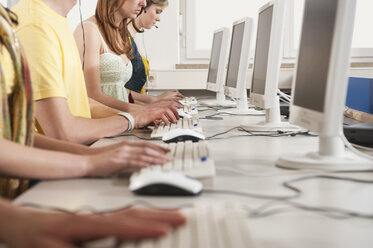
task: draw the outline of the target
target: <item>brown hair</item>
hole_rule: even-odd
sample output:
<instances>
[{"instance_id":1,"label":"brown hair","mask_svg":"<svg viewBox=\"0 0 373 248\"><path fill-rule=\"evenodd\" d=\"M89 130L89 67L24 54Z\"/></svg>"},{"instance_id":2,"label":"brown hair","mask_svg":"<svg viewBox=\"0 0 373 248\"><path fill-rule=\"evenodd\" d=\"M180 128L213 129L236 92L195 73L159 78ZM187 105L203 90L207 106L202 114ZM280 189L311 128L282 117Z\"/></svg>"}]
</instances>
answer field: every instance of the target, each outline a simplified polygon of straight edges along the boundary
<instances>
[{"instance_id":1,"label":"brown hair","mask_svg":"<svg viewBox=\"0 0 373 248\"><path fill-rule=\"evenodd\" d=\"M127 18L123 19L118 28L115 24L115 20L114 15L122 6L126 0L98 0L95 15L96 20L99 28L107 44L112 51L119 55L124 54L130 59L134 58L133 57L133 50L129 40L129 33L127 27ZM118 34L120 34L120 38L118 38Z\"/></svg>"}]
</instances>

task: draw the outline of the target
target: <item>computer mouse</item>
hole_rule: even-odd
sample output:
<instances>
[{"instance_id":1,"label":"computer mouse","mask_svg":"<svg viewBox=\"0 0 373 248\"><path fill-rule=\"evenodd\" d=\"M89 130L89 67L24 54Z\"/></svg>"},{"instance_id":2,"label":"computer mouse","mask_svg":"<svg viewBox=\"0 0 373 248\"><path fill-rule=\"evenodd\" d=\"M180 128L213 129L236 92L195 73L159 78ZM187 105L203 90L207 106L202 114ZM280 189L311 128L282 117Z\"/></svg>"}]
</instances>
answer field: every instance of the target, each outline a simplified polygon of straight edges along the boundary
<instances>
[{"instance_id":1,"label":"computer mouse","mask_svg":"<svg viewBox=\"0 0 373 248\"><path fill-rule=\"evenodd\" d=\"M181 109L177 109L177 110L179 117L184 118L188 118L189 119L193 117L189 114L185 112Z\"/></svg>"},{"instance_id":2,"label":"computer mouse","mask_svg":"<svg viewBox=\"0 0 373 248\"><path fill-rule=\"evenodd\" d=\"M130 183L129 188L133 193L141 195L164 196L188 196L199 195L202 191L203 186L202 183L194 179L188 177L179 172L175 171L166 171L159 169L155 170L150 167L133 174L130 178Z\"/></svg>"},{"instance_id":3,"label":"computer mouse","mask_svg":"<svg viewBox=\"0 0 373 248\"><path fill-rule=\"evenodd\" d=\"M202 134L198 132L191 129L176 128L164 134L163 138L162 139L164 142L169 143L175 142L186 141L191 140L192 142L196 142L200 140L204 140L205 138L206 137Z\"/></svg>"}]
</instances>

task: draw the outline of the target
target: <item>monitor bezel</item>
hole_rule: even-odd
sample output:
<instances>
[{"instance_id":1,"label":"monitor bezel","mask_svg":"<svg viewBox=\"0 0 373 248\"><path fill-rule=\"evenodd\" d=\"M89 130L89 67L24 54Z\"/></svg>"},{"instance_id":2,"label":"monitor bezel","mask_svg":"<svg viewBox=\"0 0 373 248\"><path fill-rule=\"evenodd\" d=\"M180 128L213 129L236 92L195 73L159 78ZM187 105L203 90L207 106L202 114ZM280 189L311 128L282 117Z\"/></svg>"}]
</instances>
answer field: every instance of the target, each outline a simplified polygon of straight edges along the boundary
<instances>
[{"instance_id":1,"label":"monitor bezel","mask_svg":"<svg viewBox=\"0 0 373 248\"><path fill-rule=\"evenodd\" d=\"M224 88L225 95L232 98L236 99L247 98L246 85L246 81L248 73L249 68L250 50L251 39L253 30L253 18L247 17L233 22L231 36L231 41L229 51L228 62L229 64L229 58L231 55L231 50L233 35L234 26L245 23L243 38L242 47L238 72L236 88L231 87L227 86L227 80L228 72L227 70L225 83Z\"/></svg>"},{"instance_id":2,"label":"monitor bezel","mask_svg":"<svg viewBox=\"0 0 373 248\"><path fill-rule=\"evenodd\" d=\"M278 84L280 76L280 71L283 54L284 33L285 27L286 0L273 0L262 6L259 10L259 15L263 12L273 6L273 11L271 29L268 57L265 88L264 94L253 93L253 89L254 83L255 61L256 51L258 43L256 43L253 70L251 81L250 94L250 102L254 105L261 108L266 109L273 108L277 99L277 94ZM259 17L258 22L257 38L258 40L259 26Z\"/></svg>"},{"instance_id":3,"label":"monitor bezel","mask_svg":"<svg viewBox=\"0 0 373 248\"><path fill-rule=\"evenodd\" d=\"M207 81L207 87L206 85L207 90L215 92L219 92L224 93L225 73L228 54L228 47L229 43L230 29L226 27L223 27L218 29L214 31L213 35L215 38L215 34L222 32L223 33L222 37L222 41L219 53L220 53L219 60L218 64L217 77L216 83ZM209 65L208 72L210 71L211 59L212 58L214 43L212 44L211 50L210 61ZM212 41L214 42L214 37ZM207 79L209 78L207 74Z\"/></svg>"},{"instance_id":4,"label":"monitor bezel","mask_svg":"<svg viewBox=\"0 0 373 248\"><path fill-rule=\"evenodd\" d=\"M355 12L350 10L355 10L356 2L352 0L339 0L336 12L336 16L330 57L325 98L324 112L320 112L295 105L294 104L294 95L296 86L297 74L299 59L300 49L299 49L292 87L292 100L290 110L290 122L308 129L323 136L339 136L341 131L341 126L343 122L343 112L345 104L347 89L350 56L351 52L352 36L351 34L354 27L354 21ZM307 10L305 4L304 12Z\"/></svg>"}]
</instances>

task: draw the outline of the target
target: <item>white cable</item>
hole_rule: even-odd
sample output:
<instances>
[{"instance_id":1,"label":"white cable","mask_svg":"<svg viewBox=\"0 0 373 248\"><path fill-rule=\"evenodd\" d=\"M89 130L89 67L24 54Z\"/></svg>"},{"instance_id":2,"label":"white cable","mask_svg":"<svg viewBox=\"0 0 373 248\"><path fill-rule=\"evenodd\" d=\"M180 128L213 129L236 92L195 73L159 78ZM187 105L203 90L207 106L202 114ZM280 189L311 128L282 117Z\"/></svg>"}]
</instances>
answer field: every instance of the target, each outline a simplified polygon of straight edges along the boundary
<instances>
[{"instance_id":1,"label":"white cable","mask_svg":"<svg viewBox=\"0 0 373 248\"><path fill-rule=\"evenodd\" d=\"M357 155L361 157L363 157L370 160L373 160L373 156L367 154L356 149L347 139L344 135L345 134L341 133L340 136L344 143L347 148L352 152Z\"/></svg>"},{"instance_id":2,"label":"white cable","mask_svg":"<svg viewBox=\"0 0 373 248\"><path fill-rule=\"evenodd\" d=\"M322 170L312 169L302 170L292 171L281 173L282 172L276 173L272 173L264 174L266 173L261 174L255 173L251 173L247 171L226 166L217 166L216 169L219 170L227 171L239 174L245 176L250 177L263 178L267 177L284 176L298 175L313 174L320 174L318 173L323 172Z\"/></svg>"},{"instance_id":3,"label":"white cable","mask_svg":"<svg viewBox=\"0 0 373 248\"><path fill-rule=\"evenodd\" d=\"M280 96L285 99L289 101L291 101L291 96L290 96L286 94L280 90L278 89L277 91Z\"/></svg>"},{"instance_id":4,"label":"white cable","mask_svg":"<svg viewBox=\"0 0 373 248\"><path fill-rule=\"evenodd\" d=\"M363 150L369 151L373 152L373 148L368 147L355 144L352 143L351 145L356 148Z\"/></svg>"},{"instance_id":5,"label":"white cable","mask_svg":"<svg viewBox=\"0 0 373 248\"><path fill-rule=\"evenodd\" d=\"M286 103L291 104L291 101L287 100L288 99L282 98L280 95L280 100Z\"/></svg>"}]
</instances>

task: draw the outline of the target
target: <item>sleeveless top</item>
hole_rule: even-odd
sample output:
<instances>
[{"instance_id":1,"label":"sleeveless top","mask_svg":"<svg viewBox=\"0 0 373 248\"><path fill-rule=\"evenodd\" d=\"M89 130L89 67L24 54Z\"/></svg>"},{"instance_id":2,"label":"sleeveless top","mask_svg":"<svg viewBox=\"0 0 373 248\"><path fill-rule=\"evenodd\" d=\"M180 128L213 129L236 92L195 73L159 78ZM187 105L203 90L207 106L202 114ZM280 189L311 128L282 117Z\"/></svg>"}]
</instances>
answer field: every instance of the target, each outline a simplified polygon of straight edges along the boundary
<instances>
[{"instance_id":1,"label":"sleeveless top","mask_svg":"<svg viewBox=\"0 0 373 248\"><path fill-rule=\"evenodd\" d=\"M33 140L33 129L34 125L33 106L33 101L30 77L28 66L17 40L14 34L10 18L6 10L0 4L0 25L2 49L0 64L0 106L1 110L0 117L0 137L7 140L27 146L32 146ZM0 196L10 198L14 198L23 192L28 188L28 180L2 177L0 180Z\"/></svg>"},{"instance_id":2,"label":"sleeveless top","mask_svg":"<svg viewBox=\"0 0 373 248\"><path fill-rule=\"evenodd\" d=\"M125 102L129 102L127 92L124 86L129 79L131 78L133 69L131 61L130 60L127 66L121 57L115 54L110 52L107 45L100 32L96 24L89 22L85 22L96 26L99 35L103 45L104 51L100 56L100 75L101 89L104 94L109 95L117 99Z\"/></svg>"},{"instance_id":3,"label":"sleeveless top","mask_svg":"<svg viewBox=\"0 0 373 248\"><path fill-rule=\"evenodd\" d=\"M133 48L133 59L131 59L131 62L133 66L133 72L132 76L125 86L128 89L136 92L141 93L144 86L147 81L148 71L148 61L142 57L135 42L135 41L132 36L130 36L132 48Z\"/></svg>"}]
</instances>

